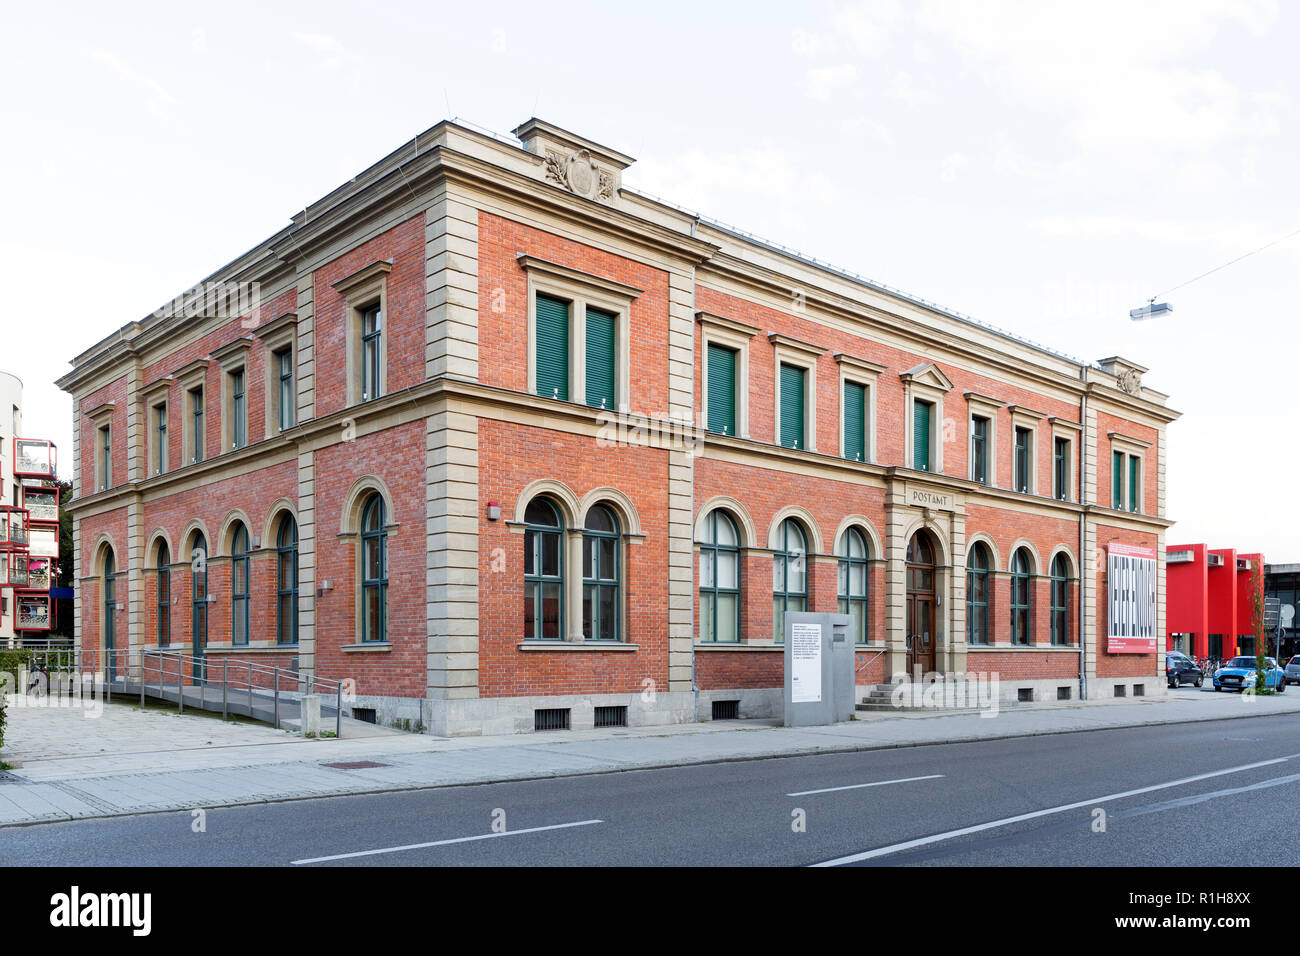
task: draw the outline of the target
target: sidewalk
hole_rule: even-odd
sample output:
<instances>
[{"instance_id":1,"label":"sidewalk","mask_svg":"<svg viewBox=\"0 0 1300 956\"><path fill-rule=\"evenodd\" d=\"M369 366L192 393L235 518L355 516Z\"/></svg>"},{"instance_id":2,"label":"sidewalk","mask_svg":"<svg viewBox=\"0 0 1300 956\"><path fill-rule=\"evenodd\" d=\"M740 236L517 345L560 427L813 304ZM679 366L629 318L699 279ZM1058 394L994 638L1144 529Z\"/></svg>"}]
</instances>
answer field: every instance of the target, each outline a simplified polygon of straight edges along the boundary
<instances>
[{"instance_id":1,"label":"sidewalk","mask_svg":"<svg viewBox=\"0 0 1300 956\"><path fill-rule=\"evenodd\" d=\"M110 704L96 721L70 709L9 708L8 746L0 758L17 767L0 777L0 826L318 797L656 768L782 756L855 751L1300 712L1300 693L1258 698L1184 690L1156 699L1010 707L994 717L943 713L861 714L852 722L817 728L783 728L774 721L741 721L453 739L399 733L341 740L308 740L262 725L227 723L213 717L137 711L131 704ZM369 767L328 766L362 762Z\"/></svg>"}]
</instances>

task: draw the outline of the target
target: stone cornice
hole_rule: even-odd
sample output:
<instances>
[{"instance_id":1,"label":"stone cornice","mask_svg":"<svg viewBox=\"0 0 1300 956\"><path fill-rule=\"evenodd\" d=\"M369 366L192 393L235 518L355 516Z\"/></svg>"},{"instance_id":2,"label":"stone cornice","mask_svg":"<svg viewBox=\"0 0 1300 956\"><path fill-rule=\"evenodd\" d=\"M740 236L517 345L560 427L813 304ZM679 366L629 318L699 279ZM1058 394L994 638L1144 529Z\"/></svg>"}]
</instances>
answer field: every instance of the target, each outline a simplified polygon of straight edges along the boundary
<instances>
[{"instance_id":1,"label":"stone cornice","mask_svg":"<svg viewBox=\"0 0 1300 956\"><path fill-rule=\"evenodd\" d=\"M758 334L760 330L756 327L704 311L695 312L696 322L702 326L720 329L747 338L751 338Z\"/></svg>"},{"instance_id":2,"label":"stone cornice","mask_svg":"<svg viewBox=\"0 0 1300 956\"><path fill-rule=\"evenodd\" d=\"M534 272L567 282L582 285L618 298L631 299L639 297L643 290L600 276L575 269L526 254L518 254L515 259L520 268L527 272Z\"/></svg>"}]
</instances>

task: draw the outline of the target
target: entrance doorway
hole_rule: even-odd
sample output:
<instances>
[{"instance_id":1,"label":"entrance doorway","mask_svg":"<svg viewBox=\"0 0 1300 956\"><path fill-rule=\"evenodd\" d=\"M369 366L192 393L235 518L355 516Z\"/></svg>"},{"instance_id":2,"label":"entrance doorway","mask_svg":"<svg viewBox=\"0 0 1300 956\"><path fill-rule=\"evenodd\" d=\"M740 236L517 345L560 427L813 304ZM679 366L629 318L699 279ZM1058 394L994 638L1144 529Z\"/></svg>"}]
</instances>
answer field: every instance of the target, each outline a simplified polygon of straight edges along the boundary
<instances>
[{"instance_id":1,"label":"entrance doorway","mask_svg":"<svg viewBox=\"0 0 1300 956\"><path fill-rule=\"evenodd\" d=\"M937 665L935 619L936 594L935 571L935 548L928 532L921 530L916 532L909 543L906 556L906 589L907 666L910 675L935 672Z\"/></svg>"}]
</instances>

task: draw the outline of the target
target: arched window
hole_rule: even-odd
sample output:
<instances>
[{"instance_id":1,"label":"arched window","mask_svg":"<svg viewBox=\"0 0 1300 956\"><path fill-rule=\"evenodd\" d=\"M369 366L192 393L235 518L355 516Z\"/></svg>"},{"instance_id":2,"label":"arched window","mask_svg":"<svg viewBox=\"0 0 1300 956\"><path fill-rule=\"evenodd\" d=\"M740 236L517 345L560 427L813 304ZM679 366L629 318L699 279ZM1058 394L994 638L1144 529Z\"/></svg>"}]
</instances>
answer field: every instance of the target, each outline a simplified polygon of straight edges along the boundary
<instances>
[{"instance_id":1,"label":"arched window","mask_svg":"<svg viewBox=\"0 0 1300 956\"><path fill-rule=\"evenodd\" d=\"M115 642L115 612L116 608L115 591L115 558L111 547L106 547L104 552L102 589L103 597L103 623L104 649L110 674L115 673L116 667Z\"/></svg>"},{"instance_id":2,"label":"arched window","mask_svg":"<svg viewBox=\"0 0 1300 956\"><path fill-rule=\"evenodd\" d=\"M1019 548L1013 555L1010 569L1011 573L1011 594L1010 603L1011 625L1011 640L1013 644L1026 645L1031 644L1032 625L1031 602L1031 561L1025 548Z\"/></svg>"},{"instance_id":3,"label":"arched window","mask_svg":"<svg viewBox=\"0 0 1300 956\"><path fill-rule=\"evenodd\" d=\"M235 527L231 542L232 622L232 645L247 645L249 641L249 569L250 565L248 533L246 527L241 523Z\"/></svg>"},{"instance_id":4,"label":"arched window","mask_svg":"<svg viewBox=\"0 0 1300 956\"><path fill-rule=\"evenodd\" d=\"M1069 566L1064 554L1058 553L1051 564L1051 603L1050 607L1051 627L1051 642L1055 645L1066 645L1071 643L1068 627L1070 588Z\"/></svg>"},{"instance_id":5,"label":"arched window","mask_svg":"<svg viewBox=\"0 0 1300 956\"><path fill-rule=\"evenodd\" d=\"M295 519L287 512L280 523L277 535L277 644L298 644L298 534Z\"/></svg>"},{"instance_id":6,"label":"arched window","mask_svg":"<svg viewBox=\"0 0 1300 956\"><path fill-rule=\"evenodd\" d=\"M367 499L362 512L361 529L362 573L361 577L362 599L362 643L388 641L387 589L388 584L387 523L386 508L382 495L374 493Z\"/></svg>"},{"instance_id":7,"label":"arched window","mask_svg":"<svg viewBox=\"0 0 1300 956\"><path fill-rule=\"evenodd\" d=\"M192 605L191 628L191 654L195 659L194 670L196 679L202 680L204 675L202 660L207 641L208 623L208 567L207 563L208 555L206 540L203 534L199 533L194 536L190 553L192 576L191 601Z\"/></svg>"},{"instance_id":8,"label":"arched window","mask_svg":"<svg viewBox=\"0 0 1300 956\"><path fill-rule=\"evenodd\" d=\"M967 598L966 615L968 644L989 645L989 576L991 564L988 548L982 542L976 542L971 548L968 558L966 594Z\"/></svg>"},{"instance_id":9,"label":"arched window","mask_svg":"<svg viewBox=\"0 0 1300 956\"><path fill-rule=\"evenodd\" d=\"M700 544L700 638L701 642L735 643L739 641L740 594L739 585L739 538L736 526L730 517L722 510L714 510L704 520L704 539Z\"/></svg>"},{"instance_id":10,"label":"arched window","mask_svg":"<svg viewBox=\"0 0 1300 956\"><path fill-rule=\"evenodd\" d=\"M605 505L597 505L589 512L583 536L583 632L585 640L617 641L621 639L620 616L620 585L621 581L619 524L613 512Z\"/></svg>"},{"instance_id":11,"label":"arched window","mask_svg":"<svg viewBox=\"0 0 1300 956\"><path fill-rule=\"evenodd\" d=\"M805 536L798 522L789 518L784 520L779 528L774 556L774 582L773 586L774 602L773 625L775 643L783 643L785 616L790 611L800 612L806 610L807 599L806 550Z\"/></svg>"},{"instance_id":12,"label":"arched window","mask_svg":"<svg viewBox=\"0 0 1300 956\"><path fill-rule=\"evenodd\" d=\"M867 615L868 601L868 563L869 553L865 535L857 528L849 527L843 537L838 568L838 609L840 614L850 614L853 618L853 631L856 643L865 644L869 640Z\"/></svg>"},{"instance_id":13,"label":"arched window","mask_svg":"<svg viewBox=\"0 0 1300 956\"><path fill-rule=\"evenodd\" d=\"M563 522L557 508L545 497L537 497L530 502L525 512L525 609L524 640L563 640Z\"/></svg>"},{"instance_id":14,"label":"arched window","mask_svg":"<svg viewBox=\"0 0 1300 956\"><path fill-rule=\"evenodd\" d=\"M167 544L163 541L159 543L157 558L157 607L158 629L157 634L159 647L167 647L170 643L170 556Z\"/></svg>"}]
</instances>

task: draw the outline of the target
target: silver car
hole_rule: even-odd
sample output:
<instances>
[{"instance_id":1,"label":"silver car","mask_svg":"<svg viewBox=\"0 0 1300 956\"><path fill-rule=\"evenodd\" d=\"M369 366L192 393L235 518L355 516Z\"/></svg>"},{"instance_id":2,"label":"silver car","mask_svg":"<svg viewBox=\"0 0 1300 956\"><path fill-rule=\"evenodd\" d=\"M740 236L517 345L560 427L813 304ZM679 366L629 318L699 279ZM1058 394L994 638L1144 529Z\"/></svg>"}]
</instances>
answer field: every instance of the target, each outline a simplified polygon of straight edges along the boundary
<instances>
[{"instance_id":1,"label":"silver car","mask_svg":"<svg viewBox=\"0 0 1300 956\"><path fill-rule=\"evenodd\" d=\"M1285 666L1284 671L1284 679L1287 684L1300 684L1300 655L1292 657Z\"/></svg>"}]
</instances>

